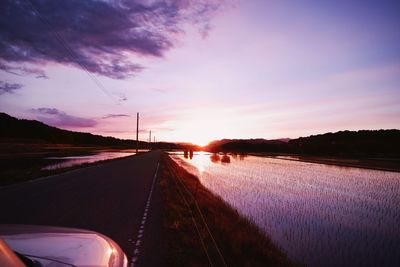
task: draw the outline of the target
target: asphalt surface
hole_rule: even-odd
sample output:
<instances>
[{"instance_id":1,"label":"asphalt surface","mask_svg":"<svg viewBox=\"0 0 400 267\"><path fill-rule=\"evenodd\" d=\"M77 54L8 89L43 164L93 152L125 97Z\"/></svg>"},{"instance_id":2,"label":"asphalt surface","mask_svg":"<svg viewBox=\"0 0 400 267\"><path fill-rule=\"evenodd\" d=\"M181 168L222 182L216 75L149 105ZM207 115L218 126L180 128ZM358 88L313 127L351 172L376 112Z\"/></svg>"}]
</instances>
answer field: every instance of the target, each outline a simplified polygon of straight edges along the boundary
<instances>
[{"instance_id":1,"label":"asphalt surface","mask_svg":"<svg viewBox=\"0 0 400 267\"><path fill-rule=\"evenodd\" d=\"M138 233L142 224L145 209L162 152L154 151L93 166L21 184L0 188L0 224L26 224L60 226L92 230L103 234L115 240L127 255L128 259L136 258L136 266L161 266L159 243L161 231L162 204L159 189L155 181L146 218L145 229L140 245L136 244Z\"/></svg>"}]
</instances>

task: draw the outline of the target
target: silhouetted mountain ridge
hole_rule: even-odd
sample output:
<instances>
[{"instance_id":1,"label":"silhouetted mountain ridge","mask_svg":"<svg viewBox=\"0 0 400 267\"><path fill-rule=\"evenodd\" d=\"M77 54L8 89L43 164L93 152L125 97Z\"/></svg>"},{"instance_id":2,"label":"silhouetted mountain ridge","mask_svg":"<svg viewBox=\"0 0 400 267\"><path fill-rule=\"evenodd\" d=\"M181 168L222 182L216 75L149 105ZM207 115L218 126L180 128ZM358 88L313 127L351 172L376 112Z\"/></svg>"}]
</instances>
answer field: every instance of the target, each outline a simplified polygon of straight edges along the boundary
<instances>
[{"instance_id":1,"label":"silhouetted mountain ridge","mask_svg":"<svg viewBox=\"0 0 400 267\"><path fill-rule=\"evenodd\" d=\"M314 135L287 140L287 139L268 140L264 139L227 139L211 142L205 149L212 152L265 152L288 153L319 155L354 156L371 156L396 157L400 157L400 130L394 129L388 130L371 130L349 131L341 131L333 133L329 133Z\"/></svg>"},{"instance_id":2,"label":"silhouetted mountain ridge","mask_svg":"<svg viewBox=\"0 0 400 267\"><path fill-rule=\"evenodd\" d=\"M394 129L382 130L370 130L348 131L341 131L333 133L328 133L316 135L312 135L308 137L301 137L297 139L290 140L288 144L291 151L295 153L314 154L350 155L358 155L400 157L400 130Z\"/></svg>"},{"instance_id":3,"label":"silhouetted mountain ridge","mask_svg":"<svg viewBox=\"0 0 400 267\"><path fill-rule=\"evenodd\" d=\"M270 139L256 138L254 139L225 139L217 140L210 142L207 146L217 146L223 145L227 143L237 142L241 142L249 144L262 144L269 143L267 144L278 143L286 143L291 139L287 138L275 139L268 140Z\"/></svg>"},{"instance_id":4,"label":"silhouetted mountain ridge","mask_svg":"<svg viewBox=\"0 0 400 267\"><path fill-rule=\"evenodd\" d=\"M319 155L362 156L391 157L400 157L400 130L394 129L387 130L375 130L343 131L314 135L292 139L285 138L270 140L260 138L252 139L224 139L212 142L206 146L206 151L217 152L265 152L288 153ZM106 137L89 133L77 132L56 128L34 120L17 119L5 113L0 113L0 142L17 142L60 143L76 145L123 146L136 147L136 141L120 139L112 137ZM193 146L194 150L198 147L188 144L158 143L156 147L163 148L184 148L188 146ZM140 141L140 147L148 147L147 142Z\"/></svg>"},{"instance_id":5,"label":"silhouetted mountain ridge","mask_svg":"<svg viewBox=\"0 0 400 267\"><path fill-rule=\"evenodd\" d=\"M256 139L225 139L214 141L210 143L206 146L206 150L213 152L254 152L265 151L278 152L279 149L287 144L287 141L283 141L280 139L269 140L267 139L258 138Z\"/></svg>"},{"instance_id":6,"label":"silhouetted mountain ridge","mask_svg":"<svg viewBox=\"0 0 400 267\"><path fill-rule=\"evenodd\" d=\"M53 143L78 144L95 145L118 145L122 146L127 145L132 145L135 143L131 140L125 140L112 137L106 137L89 133L78 132L60 129L35 120L17 119L5 113L0 113L0 126L1 130L0 135L0 140L14 140L35 141Z\"/></svg>"},{"instance_id":7,"label":"silhouetted mountain ridge","mask_svg":"<svg viewBox=\"0 0 400 267\"><path fill-rule=\"evenodd\" d=\"M21 143L28 142L47 143L80 145L109 146L136 147L136 141L134 140L119 139L114 137L97 135L89 133L71 131L62 129L47 125L41 122L34 120L18 119L5 113L0 113L0 142L17 142ZM173 143L157 142L157 148L178 148L179 146ZM139 147L144 148L148 148L148 143L146 142L139 141Z\"/></svg>"}]
</instances>

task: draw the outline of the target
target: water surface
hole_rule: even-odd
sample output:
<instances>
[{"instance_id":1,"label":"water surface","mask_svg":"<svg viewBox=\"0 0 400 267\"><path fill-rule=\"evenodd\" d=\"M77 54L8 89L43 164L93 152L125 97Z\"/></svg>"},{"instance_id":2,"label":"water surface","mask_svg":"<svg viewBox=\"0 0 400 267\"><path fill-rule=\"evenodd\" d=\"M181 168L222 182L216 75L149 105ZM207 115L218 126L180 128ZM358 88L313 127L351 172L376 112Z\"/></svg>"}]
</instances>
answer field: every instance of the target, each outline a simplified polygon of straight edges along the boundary
<instances>
[{"instance_id":1,"label":"water surface","mask_svg":"<svg viewBox=\"0 0 400 267\"><path fill-rule=\"evenodd\" d=\"M78 156L56 157L48 157L44 159L49 160L51 163L43 167L42 170L52 170L71 167L88 163L92 163L100 161L113 159L117 158L124 157L136 154L132 151L100 151L96 153L91 155Z\"/></svg>"},{"instance_id":2,"label":"water surface","mask_svg":"<svg viewBox=\"0 0 400 267\"><path fill-rule=\"evenodd\" d=\"M213 155L205 153L197 153L191 159L174 154L173 159L190 172L198 176L201 182L212 191L220 196L263 229L293 260L304 263L308 266L400 266L400 173L319 164L274 158L239 155Z\"/></svg>"}]
</instances>

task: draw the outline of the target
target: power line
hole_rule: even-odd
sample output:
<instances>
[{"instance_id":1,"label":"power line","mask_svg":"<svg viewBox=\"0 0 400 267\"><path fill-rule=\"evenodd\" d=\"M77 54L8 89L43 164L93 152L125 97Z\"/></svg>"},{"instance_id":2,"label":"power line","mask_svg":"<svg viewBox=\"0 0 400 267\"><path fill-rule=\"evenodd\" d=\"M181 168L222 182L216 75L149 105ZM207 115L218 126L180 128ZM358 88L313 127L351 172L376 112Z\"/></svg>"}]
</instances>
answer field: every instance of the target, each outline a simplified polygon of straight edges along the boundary
<instances>
[{"instance_id":1,"label":"power line","mask_svg":"<svg viewBox=\"0 0 400 267\"><path fill-rule=\"evenodd\" d=\"M136 154L138 154L139 142L139 112L137 112L136 130Z\"/></svg>"},{"instance_id":2,"label":"power line","mask_svg":"<svg viewBox=\"0 0 400 267\"><path fill-rule=\"evenodd\" d=\"M176 172L174 176L177 178L173 180L175 181L175 183L179 189L179 187L177 184L176 180L178 180L181 187L186 193L191 198L192 198L195 204L197 210L200 215L201 219L201 221L204 225L206 229L206 231L210 237L213 244L216 250L221 262L224 267L227 267L226 261L223 255L222 254L221 250L216 242L216 241L211 231L199 206L196 199L182 180ZM193 215L193 210L188 202L185 197L185 201L187 205L191 212L192 217ZM194 217L193 216L194 223L198 224L197 223ZM182 197L184 193L180 190L178 191L181 191ZM210 264L212 265L211 261ZM197 187L196 190L198 189Z\"/></svg>"},{"instance_id":3,"label":"power line","mask_svg":"<svg viewBox=\"0 0 400 267\"><path fill-rule=\"evenodd\" d=\"M188 194L193 198L195 205L200 215L204 225L205 225L207 231L210 236L215 247L222 262L225 267L227 267L227 265L225 259L222 254L220 249L216 242L216 241L209 227L201 210L197 202L197 201L193 195L185 185L181 179L177 176L177 178L187 193Z\"/></svg>"},{"instance_id":4,"label":"power line","mask_svg":"<svg viewBox=\"0 0 400 267\"><path fill-rule=\"evenodd\" d=\"M105 87L90 71L85 65L76 55L74 51L72 50L68 44L57 31L54 30L50 22L43 16L42 15L38 9L37 9L32 0L27 0L27 1L30 5L32 9L37 15L41 21L49 27L50 31L55 38L61 45L66 51L68 55L73 62L77 63L80 68L89 76L99 89L111 99L115 101L115 99L108 91Z\"/></svg>"},{"instance_id":5,"label":"power line","mask_svg":"<svg viewBox=\"0 0 400 267\"><path fill-rule=\"evenodd\" d=\"M205 253L207 257L207 259L211 267L213 267L214 266L211 259L205 244L204 240L202 236L199 228L197 223L195 219L191 208L189 203L186 199L182 191L177 183L175 179L173 179L175 183L175 185L179 194L183 200L183 201L186 205L190 213L192 221L195 227L197 233L199 237L203 250Z\"/></svg>"}]
</instances>

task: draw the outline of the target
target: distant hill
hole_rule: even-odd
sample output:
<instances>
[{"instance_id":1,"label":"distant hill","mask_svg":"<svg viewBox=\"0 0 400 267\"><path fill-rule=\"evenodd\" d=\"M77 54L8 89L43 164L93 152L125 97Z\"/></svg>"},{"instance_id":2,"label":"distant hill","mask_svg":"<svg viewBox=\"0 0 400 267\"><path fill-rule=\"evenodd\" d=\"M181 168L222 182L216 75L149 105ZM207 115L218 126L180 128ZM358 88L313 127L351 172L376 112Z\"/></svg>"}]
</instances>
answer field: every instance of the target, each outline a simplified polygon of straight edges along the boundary
<instances>
[{"instance_id":1,"label":"distant hill","mask_svg":"<svg viewBox=\"0 0 400 267\"><path fill-rule=\"evenodd\" d=\"M205 149L211 152L267 152L290 153L316 155L356 156L396 157L400 157L400 130L391 129L393 130L371 130L349 131L342 131L334 133L329 133L294 139L280 139L276 140L254 139L239 139L235 140L225 139L218 141L211 142Z\"/></svg>"},{"instance_id":2,"label":"distant hill","mask_svg":"<svg viewBox=\"0 0 400 267\"><path fill-rule=\"evenodd\" d=\"M0 128L2 129L0 132L0 141L10 140L17 141L34 142L38 141L41 142L56 143L75 144L98 145L118 145L122 146L127 145L131 146L135 143L131 140L125 140L86 133L70 131L61 129L47 125L41 122L34 120L17 119L4 113L0 113Z\"/></svg>"},{"instance_id":3,"label":"distant hill","mask_svg":"<svg viewBox=\"0 0 400 267\"><path fill-rule=\"evenodd\" d=\"M89 133L85 133L65 130L50 126L38 121L34 120L17 119L5 113L0 113L0 142L14 142L27 143L31 142L63 144L82 145L108 146L135 147L137 141L120 139L112 137L106 137ZM176 148L177 145L170 143L157 143L161 146L167 148ZM144 148L148 148L148 143L140 141L139 146Z\"/></svg>"},{"instance_id":4,"label":"distant hill","mask_svg":"<svg viewBox=\"0 0 400 267\"><path fill-rule=\"evenodd\" d=\"M289 153L317 155L367 156L386 157L400 157L400 130L391 129L393 130L374 130L344 131L315 135L293 139L284 138L275 140L257 139L227 139L211 142L205 149L211 152L266 152ZM28 143L32 142L39 143L69 144L76 145L107 146L136 147L136 141L132 140L127 140L79 132L65 130L50 126L38 121L34 120L17 119L5 113L0 113L0 142L9 142ZM158 143L158 148L185 148L194 146L189 144ZM148 148L148 143L140 141L139 146L143 148Z\"/></svg>"},{"instance_id":5,"label":"distant hill","mask_svg":"<svg viewBox=\"0 0 400 267\"><path fill-rule=\"evenodd\" d=\"M231 151L244 152L248 151L255 152L261 152L265 151L276 152L281 151L287 143L286 139L283 141L279 139L278 140L256 139L221 139L223 140L214 141L206 146L206 150L213 152L233 152Z\"/></svg>"},{"instance_id":6,"label":"distant hill","mask_svg":"<svg viewBox=\"0 0 400 267\"><path fill-rule=\"evenodd\" d=\"M309 154L322 154L345 155L357 155L362 156L366 155L373 156L387 156L400 157L400 130L392 129L390 130L371 130L349 131L341 131L334 133L328 133L316 135L290 140L288 144L291 152Z\"/></svg>"}]
</instances>

